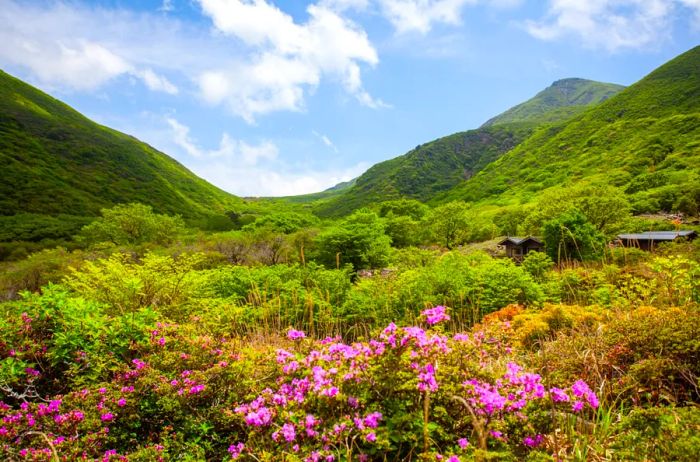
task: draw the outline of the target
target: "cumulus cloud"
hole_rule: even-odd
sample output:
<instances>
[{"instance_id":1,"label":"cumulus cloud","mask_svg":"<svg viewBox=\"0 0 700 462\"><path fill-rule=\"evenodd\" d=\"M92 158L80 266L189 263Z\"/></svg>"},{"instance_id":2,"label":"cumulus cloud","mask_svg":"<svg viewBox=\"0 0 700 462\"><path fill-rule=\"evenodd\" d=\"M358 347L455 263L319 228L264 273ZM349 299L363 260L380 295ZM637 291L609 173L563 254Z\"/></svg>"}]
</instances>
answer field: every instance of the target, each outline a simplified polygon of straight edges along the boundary
<instances>
[{"instance_id":1,"label":"cumulus cloud","mask_svg":"<svg viewBox=\"0 0 700 462\"><path fill-rule=\"evenodd\" d=\"M297 169L278 160L279 148L269 140L264 140L257 144L252 144L232 138L229 134L224 133L217 148L208 150L200 147L190 134L190 128L173 117L167 117L165 120L169 129L168 140L156 135L151 134L152 142L167 150L178 148L190 157L182 160L193 172L231 193L243 196L279 196L303 194L324 190L341 182L355 178L368 168L368 164L362 163L346 168L313 169L309 168ZM334 149L336 148L327 136L314 132L326 145Z\"/></svg>"},{"instance_id":2,"label":"cumulus cloud","mask_svg":"<svg viewBox=\"0 0 700 462\"><path fill-rule=\"evenodd\" d=\"M370 0L321 0L319 4L335 11L339 11L340 12L348 10L355 10L362 11L367 9L370 4Z\"/></svg>"},{"instance_id":3,"label":"cumulus cloud","mask_svg":"<svg viewBox=\"0 0 700 462\"><path fill-rule=\"evenodd\" d=\"M272 142L268 140L263 140L259 145L253 145L249 144L244 141L232 138L228 133L223 133L218 149L208 150L200 148L190 135L190 128L172 117L167 117L166 121L171 130L173 143L190 156L198 159L213 158L226 159L249 166L257 165L262 160L273 160L277 158L278 152L277 146Z\"/></svg>"},{"instance_id":4,"label":"cumulus cloud","mask_svg":"<svg viewBox=\"0 0 700 462\"><path fill-rule=\"evenodd\" d=\"M527 21L526 30L535 37L544 40L553 40L568 36L577 37L585 46L605 49L612 52L623 49L643 48L669 38L674 9L679 6L694 9L697 18L700 13L700 0L550 0L546 18L540 21Z\"/></svg>"},{"instance_id":5,"label":"cumulus cloud","mask_svg":"<svg viewBox=\"0 0 700 462\"><path fill-rule=\"evenodd\" d=\"M356 0L322 0L308 7L308 20L299 22L266 0L200 0L202 15L211 20L215 33L197 23L183 23L176 18L162 14L96 7L88 4L55 2L47 6L6 0L0 10L0 62L30 71L34 81L50 87L60 87L81 91L94 91L121 76L133 76L150 90L175 95L181 93L173 79L173 75L196 86L198 94L209 103L226 105L233 113L252 123L256 116L278 111L303 111L307 95L325 80L334 80L361 104L375 108L386 107L381 100L370 95L362 84L362 66L375 66L379 61L377 53L363 29L341 15L348 8L363 8L367 2ZM165 1L160 8L161 12L171 10L174 3Z\"/></svg>"},{"instance_id":6,"label":"cumulus cloud","mask_svg":"<svg viewBox=\"0 0 700 462\"><path fill-rule=\"evenodd\" d=\"M140 61L123 53L123 48L111 42L106 34L102 38L96 28L108 22L110 15L102 10L77 10L62 4L55 4L48 8L22 5L7 0L0 11L0 60L29 70L36 79L45 84L83 91L93 91L119 76L130 75L143 82L150 90L174 94L178 92L178 88L165 77L157 73Z\"/></svg>"},{"instance_id":7,"label":"cumulus cloud","mask_svg":"<svg viewBox=\"0 0 700 462\"><path fill-rule=\"evenodd\" d=\"M322 78L328 76L338 79L346 90L362 104L372 107L381 107L384 103L368 95L362 84L360 64L375 66L378 62L378 55L363 29L340 15L332 7L360 6L357 2L311 4L306 8L310 18L304 23L296 23L292 17L265 0L199 0L202 10L212 21L217 31L237 39L249 47L251 58L235 60L225 67L219 67L202 72L197 81L202 95L211 104L223 104L249 122L253 122L256 116L280 110L298 111L303 109L306 92L320 84Z\"/></svg>"},{"instance_id":8,"label":"cumulus cloud","mask_svg":"<svg viewBox=\"0 0 700 462\"><path fill-rule=\"evenodd\" d=\"M461 24L461 11L467 5L475 4L479 0L378 0L383 13L396 29L398 33L417 32L424 35L429 32L435 23L442 23L456 25Z\"/></svg>"},{"instance_id":9,"label":"cumulus cloud","mask_svg":"<svg viewBox=\"0 0 700 462\"><path fill-rule=\"evenodd\" d=\"M166 78L157 74L152 69L145 69L141 71L135 71L135 75L142 79L146 86L153 91L159 91L174 95L178 93L179 89Z\"/></svg>"},{"instance_id":10,"label":"cumulus cloud","mask_svg":"<svg viewBox=\"0 0 700 462\"><path fill-rule=\"evenodd\" d=\"M286 196L304 194L321 191L357 177L370 166L364 162L348 168L332 169L306 169L301 171L288 169L281 166L273 168L246 167L229 162L216 162L203 165L193 166L192 170L197 174L208 179L215 184L225 190L240 196Z\"/></svg>"}]
</instances>

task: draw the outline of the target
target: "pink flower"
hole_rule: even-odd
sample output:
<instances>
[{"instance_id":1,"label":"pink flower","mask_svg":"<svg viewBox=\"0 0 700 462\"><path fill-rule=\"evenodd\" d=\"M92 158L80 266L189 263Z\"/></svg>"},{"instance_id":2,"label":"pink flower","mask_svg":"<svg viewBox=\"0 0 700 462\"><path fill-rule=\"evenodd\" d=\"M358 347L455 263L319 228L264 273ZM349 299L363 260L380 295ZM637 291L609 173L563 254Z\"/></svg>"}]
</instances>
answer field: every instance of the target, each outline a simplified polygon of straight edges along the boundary
<instances>
[{"instance_id":1,"label":"pink flower","mask_svg":"<svg viewBox=\"0 0 700 462\"><path fill-rule=\"evenodd\" d=\"M368 442L372 443L376 442L376 434L373 432L369 433L368 433L365 438Z\"/></svg>"},{"instance_id":2,"label":"pink flower","mask_svg":"<svg viewBox=\"0 0 700 462\"><path fill-rule=\"evenodd\" d=\"M196 385L191 387L189 390L189 394L197 394L204 390L205 388L205 386L200 384L201 385Z\"/></svg>"},{"instance_id":3,"label":"pink flower","mask_svg":"<svg viewBox=\"0 0 700 462\"><path fill-rule=\"evenodd\" d=\"M306 337L306 334L302 331L296 330L291 328L288 332L287 337L291 340L298 340L302 339Z\"/></svg>"},{"instance_id":4,"label":"pink flower","mask_svg":"<svg viewBox=\"0 0 700 462\"><path fill-rule=\"evenodd\" d=\"M122 398L117 401L117 405L120 407L124 407L126 404L126 399Z\"/></svg>"},{"instance_id":5,"label":"pink flower","mask_svg":"<svg viewBox=\"0 0 700 462\"><path fill-rule=\"evenodd\" d=\"M462 449L466 449L469 444L469 441L465 438L460 438L457 442L458 446Z\"/></svg>"},{"instance_id":6,"label":"pink flower","mask_svg":"<svg viewBox=\"0 0 700 462\"><path fill-rule=\"evenodd\" d=\"M542 442L544 438L543 435L539 434L534 437L530 437L530 436L524 438L522 443L526 446L533 448L539 446Z\"/></svg>"},{"instance_id":7,"label":"pink flower","mask_svg":"<svg viewBox=\"0 0 700 462\"><path fill-rule=\"evenodd\" d=\"M285 423L282 427L281 433L284 438L287 442L293 442L296 438L296 433L294 425L290 423Z\"/></svg>"},{"instance_id":8,"label":"pink flower","mask_svg":"<svg viewBox=\"0 0 700 462\"><path fill-rule=\"evenodd\" d=\"M567 393L563 390L559 388L554 387L549 390L551 399L555 402L568 402L570 399Z\"/></svg>"},{"instance_id":9,"label":"pink flower","mask_svg":"<svg viewBox=\"0 0 700 462\"><path fill-rule=\"evenodd\" d=\"M369 428L377 428L379 422L382 418L382 414L379 412L375 412L368 414L364 419L364 425Z\"/></svg>"},{"instance_id":10,"label":"pink flower","mask_svg":"<svg viewBox=\"0 0 700 462\"><path fill-rule=\"evenodd\" d=\"M108 422L112 420L113 420L114 416L111 412L107 412L107 413L101 415L100 417L103 422Z\"/></svg>"},{"instance_id":11,"label":"pink flower","mask_svg":"<svg viewBox=\"0 0 700 462\"><path fill-rule=\"evenodd\" d=\"M450 316L446 314L444 306L436 306L435 308L429 309L424 310L421 314L425 316L427 324L432 325L445 321L449 320Z\"/></svg>"},{"instance_id":12,"label":"pink flower","mask_svg":"<svg viewBox=\"0 0 700 462\"><path fill-rule=\"evenodd\" d=\"M228 451L233 459L237 459L241 454L245 447L244 444L239 442L239 443L235 445L231 445L228 449Z\"/></svg>"}]
</instances>

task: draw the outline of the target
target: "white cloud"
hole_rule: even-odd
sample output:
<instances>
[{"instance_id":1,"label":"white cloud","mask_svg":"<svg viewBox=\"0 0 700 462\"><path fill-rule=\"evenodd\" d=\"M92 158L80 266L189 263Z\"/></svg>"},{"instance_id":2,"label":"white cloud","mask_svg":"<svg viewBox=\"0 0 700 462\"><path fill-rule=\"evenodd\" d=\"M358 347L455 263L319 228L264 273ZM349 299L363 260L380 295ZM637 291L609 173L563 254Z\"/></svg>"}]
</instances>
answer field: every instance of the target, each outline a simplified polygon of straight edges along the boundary
<instances>
[{"instance_id":1,"label":"white cloud","mask_svg":"<svg viewBox=\"0 0 700 462\"><path fill-rule=\"evenodd\" d=\"M138 78L151 90L174 94L179 91L167 78L154 72L144 61L125 53L127 46L113 42L108 31L114 32L115 25L110 23L115 19L123 19L123 16L115 15L102 10L80 10L61 4L55 4L48 8L44 8L7 1L0 10L0 61L27 69L38 81L51 86L64 87L81 91L94 91L118 76L131 75Z\"/></svg>"},{"instance_id":2,"label":"white cloud","mask_svg":"<svg viewBox=\"0 0 700 462\"><path fill-rule=\"evenodd\" d=\"M284 196L304 194L325 190L337 184L357 177L370 166L364 162L347 168L316 170L315 169L293 170L281 165L266 168L248 167L228 162L216 162L192 167L192 171L223 189L239 196Z\"/></svg>"},{"instance_id":3,"label":"white cloud","mask_svg":"<svg viewBox=\"0 0 700 462\"><path fill-rule=\"evenodd\" d=\"M367 9L370 4L370 0L321 0L319 3L320 5L336 11L340 12L353 9L354 10L362 11Z\"/></svg>"},{"instance_id":4,"label":"white cloud","mask_svg":"<svg viewBox=\"0 0 700 462\"><path fill-rule=\"evenodd\" d=\"M547 16L543 21L527 21L526 30L535 37L544 40L554 40L567 36L577 37L586 47L606 49L611 52L623 49L641 48L656 44L670 37L674 8L680 5L691 8L696 12L696 16L700 18L700 0L550 0Z\"/></svg>"},{"instance_id":5,"label":"white cloud","mask_svg":"<svg viewBox=\"0 0 700 462\"><path fill-rule=\"evenodd\" d=\"M339 151L338 149L328 136L315 131L311 132L325 145L336 153L340 152Z\"/></svg>"},{"instance_id":6,"label":"white cloud","mask_svg":"<svg viewBox=\"0 0 700 462\"><path fill-rule=\"evenodd\" d=\"M324 77L329 76L340 81L346 91L355 96L360 103L372 107L380 107L384 104L367 93L362 84L360 64L375 65L379 62L377 53L363 29L323 4L307 6L309 18L305 23L297 24L291 16L264 0L199 0L204 13L211 18L214 25L219 32L238 39L249 48L249 59L234 60L227 66L219 66L201 73L198 82L202 96L211 104L225 104L233 112L252 123L256 116L282 110L299 111L303 109L306 92L318 86Z\"/></svg>"},{"instance_id":7,"label":"white cloud","mask_svg":"<svg viewBox=\"0 0 700 462\"><path fill-rule=\"evenodd\" d=\"M178 88L174 85L166 78L157 74L152 69L145 69L141 71L135 71L134 74L140 78L141 78L148 88L154 91L159 91L174 95L178 93Z\"/></svg>"},{"instance_id":8,"label":"white cloud","mask_svg":"<svg viewBox=\"0 0 700 462\"><path fill-rule=\"evenodd\" d=\"M171 117L166 117L169 140L158 134L151 133L147 135L155 145L160 145L167 150L179 149L188 155L183 161L194 173L227 191L242 196L278 196L302 194L321 191L341 182L355 178L368 168L368 164L363 162L348 168L315 169L306 167L301 169L288 166L278 159L279 150L275 144L265 139L258 144L251 144L235 139L224 133L217 149L207 150L200 147L190 135L190 128ZM334 149L334 145L327 136L314 132L326 145Z\"/></svg>"},{"instance_id":9,"label":"white cloud","mask_svg":"<svg viewBox=\"0 0 700 462\"><path fill-rule=\"evenodd\" d=\"M378 0L383 13L399 33L416 32L423 34L429 33L434 23L442 23L456 25L461 24L461 11L467 5L474 5L479 0Z\"/></svg>"},{"instance_id":10,"label":"white cloud","mask_svg":"<svg viewBox=\"0 0 700 462\"><path fill-rule=\"evenodd\" d=\"M696 28L700 28L700 0L679 0L682 5L690 9L694 12L694 25Z\"/></svg>"},{"instance_id":11,"label":"white cloud","mask_svg":"<svg viewBox=\"0 0 700 462\"><path fill-rule=\"evenodd\" d=\"M240 140L233 139L228 133L223 133L218 149L208 150L200 148L190 135L190 128L170 116L165 119L171 130L172 142L190 156L198 159L211 158L226 159L236 163L241 163L248 166L253 166L258 164L260 160L275 160L278 155L278 149L276 145L270 141L266 140L257 145L252 145Z\"/></svg>"},{"instance_id":12,"label":"white cloud","mask_svg":"<svg viewBox=\"0 0 700 462\"><path fill-rule=\"evenodd\" d=\"M196 158L202 158L205 154L195 143L190 137L189 132L190 132L190 128L182 124L175 119L170 117L166 119L167 124L171 127L172 131L173 142L182 149L189 155Z\"/></svg>"}]
</instances>

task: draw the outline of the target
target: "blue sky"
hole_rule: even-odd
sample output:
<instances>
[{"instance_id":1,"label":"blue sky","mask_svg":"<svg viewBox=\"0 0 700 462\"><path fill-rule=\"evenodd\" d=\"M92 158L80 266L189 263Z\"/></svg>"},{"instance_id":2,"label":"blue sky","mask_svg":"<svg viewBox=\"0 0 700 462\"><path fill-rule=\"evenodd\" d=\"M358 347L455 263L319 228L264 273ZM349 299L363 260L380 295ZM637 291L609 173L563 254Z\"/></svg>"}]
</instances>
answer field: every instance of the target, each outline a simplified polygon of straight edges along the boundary
<instances>
[{"instance_id":1,"label":"blue sky","mask_svg":"<svg viewBox=\"0 0 700 462\"><path fill-rule=\"evenodd\" d=\"M358 175L374 163L403 154L415 146L444 135L477 127L489 118L527 99L559 78L579 77L628 85L700 41L700 0L154 0L36 1L2 0L0 11L0 67L54 95L95 120L138 137L175 158L202 177L236 195L288 195L318 191Z\"/></svg>"}]
</instances>

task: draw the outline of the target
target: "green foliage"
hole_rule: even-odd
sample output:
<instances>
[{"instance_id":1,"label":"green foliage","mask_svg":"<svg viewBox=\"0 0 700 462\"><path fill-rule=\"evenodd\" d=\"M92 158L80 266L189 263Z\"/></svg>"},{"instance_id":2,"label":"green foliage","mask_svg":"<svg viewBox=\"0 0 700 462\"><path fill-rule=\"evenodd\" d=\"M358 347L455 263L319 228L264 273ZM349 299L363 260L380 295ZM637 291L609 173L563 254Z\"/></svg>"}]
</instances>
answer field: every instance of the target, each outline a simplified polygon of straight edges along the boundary
<instances>
[{"instance_id":1,"label":"green foliage","mask_svg":"<svg viewBox=\"0 0 700 462\"><path fill-rule=\"evenodd\" d=\"M568 119L584 111L589 107L600 103L620 92L624 87L619 85L597 82L583 79L571 78L557 81L531 99L512 108L486 122L483 126L489 126L505 124L515 122L532 121L540 123L550 123Z\"/></svg>"},{"instance_id":2,"label":"green foliage","mask_svg":"<svg viewBox=\"0 0 700 462\"><path fill-rule=\"evenodd\" d=\"M68 386L78 387L109 379L125 361L130 361L133 348L149 343L149 328L155 325L156 313L147 309L138 309L126 315L110 315L103 304L96 301L74 296L61 286L51 285L45 287L41 295L25 293L20 301L2 305L2 343L14 346L15 355L0 361L0 383L14 387L30 377L25 368L30 367L41 371L40 380L32 383L41 394L54 393ZM16 364L22 364L24 368L18 368Z\"/></svg>"},{"instance_id":3,"label":"green foliage","mask_svg":"<svg viewBox=\"0 0 700 462\"><path fill-rule=\"evenodd\" d=\"M85 242L94 244L101 243L110 243L116 245L137 245L147 243L152 243L160 245L171 244L184 229L184 224L179 216L162 215L154 213L151 207L146 205L134 203L133 204L121 205L101 210L102 217L81 229L81 237Z\"/></svg>"},{"instance_id":4,"label":"green foliage","mask_svg":"<svg viewBox=\"0 0 700 462\"><path fill-rule=\"evenodd\" d=\"M529 252L522 261L522 267L532 276L537 280L540 281L545 279L545 275L554 267L554 263L550 257L544 252Z\"/></svg>"},{"instance_id":5,"label":"green foliage","mask_svg":"<svg viewBox=\"0 0 700 462\"><path fill-rule=\"evenodd\" d=\"M681 408L662 408L636 409L626 416L615 431L614 442L612 446L615 450L613 460L618 461L632 460L693 462L697 460L700 443L700 410L696 406Z\"/></svg>"},{"instance_id":6,"label":"green foliage","mask_svg":"<svg viewBox=\"0 0 700 462\"><path fill-rule=\"evenodd\" d=\"M375 165L357 179L354 185L338 196L318 203L315 212L322 216L342 216L362 207L366 207L378 202L406 198L427 201L439 193L447 190L469 178L529 136L533 128L533 124L509 124L496 127L487 127L455 134L421 145L404 155Z\"/></svg>"},{"instance_id":7,"label":"green foliage","mask_svg":"<svg viewBox=\"0 0 700 462\"><path fill-rule=\"evenodd\" d=\"M593 183L603 181L628 191L634 212L671 211L686 193L686 185L697 183L700 161L697 139L700 128L700 72L700 47L696 47L666 64L635 84L568 121L557 125L540 127L534 134L505 155L491 163L472 178L431 201L440 204L457 199L482 202L512 202L530 197L550 187L583 182Z\"/></svg>"},{"instance_id":8,"label":"green foliage","mask_svg":"<svg viewBox=\"0 0 700 462\"><path fill-rule=\"evenodd\" d=\"M159 307L167 312L168 307L178 307L181 316L186 314L187 304L191 299L202 295L201 290L200 278L194 271L202 260L202 256L197 254L185 254L176 258L148 253L140 262L134 261L126 254L117 253L106 259L85 262L81 268L72 270L65 280L66 286L90 299L103 303L109 307L108 313L130 313L146 307Z\"/></svg>"},{"instance_id":9,"label":"green foliage","mask_svg":"<svg viewBox=\"0 0 700 462\"><path fill-rule=\"evenodd\" d=\"M94 123L59 101L7 74L0 71L0 162L3 166L3 180L0 184L0 214L7 216L22 214L17 220L27 221L31 237L35 239L41 232L40 228L31 224L43 219L50 225L47 230L52 233L61 232L62 239L68 236L62 231L81 219L69 219L58 215L67 213L77 217L96 217L101 209L121 203L137 202L150 205L159 213L179 214L188 219L220 215L230 207L241 204L241 200L213 186L193 174L173 159L134 138ZM57 224L50 218L36 218L37 214L55 217L64 224Z\"/></svg>"},{"instance_id":10,"label":"green foliage","mask_svg":"<svg viewBox=\"0 0 700 462\"><path fill-rule=\"evenodd\" d=\"M36 252L22 260L10 262L0 263L0 300L11 300L16 298L21 292L26 291L37 292L43 286L51 282L56 283L60 282L70 267L79 267L84 259L92 257L92 255L87 255L80 251L70 252L63 248L59 247L54 249Z\"/></svg>"},{"instance_id":11,"label":"green foliage","mask_svg":"<svg viewBox=\"0 0 700 462\"><path fill-rule=\"evenodd\" d=\"M329 267L335 267L338 262L342 265L349 263L357 270L367 268L378 268L383 266L387 263L390 249L391 238L385 234L385 226L377 214L367 209L360 209L335 226L321 232L317 237L318 257L321 262Z\"/></svg>"},{"instance_id":12,"label":"green foliage","mask_svg":"<svg viewBox=\"0 0 700 462\"><path fill-rule=\"evenodd\" d=\"M630 205L628 200L620 189L607 185L582 185L566 188L552 188L541 195L536 205L525 221L524 227L530 232L536 234L540 231L544 222L555 218L563 213L573 209L578 210L597 230L606 234L614 233L630 216Z\"/></svg>"},{"instance_id":13,"label":"green foliage","mask_svg":"<svg viewBox=\"0 0 700 462\"><path fill-rule=\"evenodd\" d=\"M382 202L379 208L379 213L381 217L391 217L406 216L411 218L414 220L420 220L428 213L429 209L426 205L416 200L403 198L397 200Z\"/></svg>"},{"instance_id":14,"label":"green foliage","mask_svg":"<svg viewBox=\"0 0 700 462\"><path fill-rule=\"evenodd\" d=\"M521 206L503 208L495 215L493 220L494 224L498 229L501 235L510 236L519 236L521 230L525 231L523 224L529 213L528 208Z\"/></svg>"},{"instance_id":15,"label":"green foliage","mask_svg":"<svg viewBox=\"0 0 700 462\"><path fill-rule=\"evenodd\" d=\"M551 259L557 262L572 260L583 260L590 259L602 253L605 243L605 238L578 210L573 209L554 219L545 222L543 226L543 234L547 253Z\"/></svg>"},{"instance_id":16,"label":"green foliage","mask_svg":"<svg viewBox=\"0 0 700 462\"><path fill-rule=\"evenodd\" d=\"M243 230L254 230L263 228L279 232L285 234L289 234L318 224L318 219L312 215L293 212L281 212L262 216L258 218L252 223L243 227Z\"/></svg>"},{"instance_id":17,"label":"green foliage","mask_svg":"<svg viewBox=\"0 0 700 462\"><path fill-rule=\"evenodd\" d=\"M440 244L449 249L454 247L467 241L470 228L472 224L472 217L469 206L463 202L455 201L444 205L437 207L430 212L426 219L427 223L432 235Z\"/></svg>"}]
</instances>

